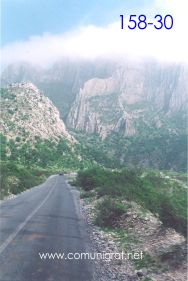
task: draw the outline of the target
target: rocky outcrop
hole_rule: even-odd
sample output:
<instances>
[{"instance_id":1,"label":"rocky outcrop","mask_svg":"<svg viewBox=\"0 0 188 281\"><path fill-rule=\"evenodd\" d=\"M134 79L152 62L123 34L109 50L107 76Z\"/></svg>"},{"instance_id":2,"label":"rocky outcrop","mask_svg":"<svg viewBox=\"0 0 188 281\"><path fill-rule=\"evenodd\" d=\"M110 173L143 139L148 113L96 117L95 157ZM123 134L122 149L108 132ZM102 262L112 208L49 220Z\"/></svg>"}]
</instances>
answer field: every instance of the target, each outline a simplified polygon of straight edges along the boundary
<instances>
[{"instance_id":1,"label":"rocky outcrop","mask_svg":"<svg viewBox=\"0 0 188 281\"><path fill-rule=\"evenodd\" d=\"M12 139L18 138L20 141L33 140L37 137L44 140L45 139L57 140L58 138L63 137L72 143L74 141L73 137L66 130L64 122L60 119L59 112L52 102L39 91L38 88L31 83L14 83L1 90L1 117L0 130L7 138Z\"/></svg>"},{"instance_id":2,"label":"rocky outcrop","mask_svg":"<svg viewBox=\"0 0 188 281\"><path fill-rule=\"evenodd\" d=\"M109 77L113 73L114 64L110 60L102 61L95 60L94 62L88 61L76 60L64 59L61 61L59 61L47 69L24 62L17 63L9 65L4 69L1 75L1 82L2 86L6 86L9 83L16 83L24 81L30 81L36 85L45 95L51 99L54 104L58 109L62 118L65 119L80 88L82 88L85 82L94 77L103 78Z\"/></svg>"},{"instance_id":3,"label":"rocky outcrop","mask_svg":"<svg viewBox=\"0 0 188 281\"><path fill-rule=\"evenodd\" d=\"M3 72L1 76L1 82L5 84L9 82L20 82L23 80L27 80L31 81L49 97L58 109L67 126L72 129L86 133L93 133L97 134L103 139L112 132L118 133L123 136L131 136L138 132L138 127L143 128L138 124L141 119L147 125L160 127L167 116L180 112L186 110L187 103L188 83L188 67L184 65L152 61L136 60L133 61L127 58L121 61L117 60L73 61L65 59L55 64L48 69L40 69L25 63L8 66ZM163 113L163 122L160 114Z\"/></svg>"},{"instance_id":4,"label":"rocky outcrop","mask_svg":"<svg viewBox=\"0 0 188 281\"><path fill-rule=\"evenodd\" d=\"M115 68L113 75L105 79L94 78L87 81L80 90L70 111L67 120L67 126L83 132L99 134L103 139L111 132L117 132L125 136L130 136L136 134L135 121L142 117L151 110L155 112L156 126L160 126L157 112L162 112L165 114L171 114L185 109L187 102L188 83L185 76L188 74L187 68L177 65L167 65L143 64L137 65L129 63Z\"/></svg>"},{"instance_id":5,"label":"rocky outcrop","mask_svg":"<svg viewBox=\"0 0 188 281\"><path fill-rule=\"evenodd\" d=\"M106 253L142 253L144 258L138 258L139 262L129 259L117 259L113 258L108 260L96 260L96 272L97 276L96 280L100 280L104 281L109 280L118 280L137 281L142 280L165 281L172 281L177 280L182 281L186 280L187 275L186 244L186 239L180 234L173 229L164 227L159 219L153 214L134 202L130 202L124 201L124 205L129 206L127 213L123 215L117 220L117 217L114 221L114 226L111 230L105 231L101 228L93 224L94 219L98 202L101 202L102 198L92 197L92 200L81 199L81 211L89 226L89 233L92 244L93 252ZM140 268L136 268L138 263Z\"/></svg>"}]
</instances>

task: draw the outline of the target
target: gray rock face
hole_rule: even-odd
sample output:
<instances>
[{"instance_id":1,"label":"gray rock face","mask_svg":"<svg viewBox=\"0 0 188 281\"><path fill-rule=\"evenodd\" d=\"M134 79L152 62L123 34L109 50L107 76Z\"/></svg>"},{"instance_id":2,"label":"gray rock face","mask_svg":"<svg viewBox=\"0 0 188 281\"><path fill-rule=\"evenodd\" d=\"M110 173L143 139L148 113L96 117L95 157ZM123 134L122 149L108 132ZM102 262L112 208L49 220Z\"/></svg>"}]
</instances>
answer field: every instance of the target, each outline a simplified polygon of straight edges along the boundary
<instances>
[{"instance_id":1,"label":"gray rock face","mask_svg":"<svg viewBox=\"0 0 188 281\"><path fill-rule=\"evenodd\" d=\"M9 83L19 83L23 81L30 81L36 85L45 95L51 99L55 106L59 109L61 117L65 119L75 98L79 91L80 87L83 87L84 83L88 80L94 77L104 78L110 76L112 72L114 65L111 61L97 61L93 62L85 61L72 61L67 59L63 59L63 60L56 63L49 68L48 69L44 69L37 66L31 65L28 63L18 63L7 66L4 70L1 75L1 83L4 87Z\"/></svg>"},{"instance_id":2,"label":"gray rock face","mask_svg":"<svg viewBox=\"0 0 188 281\"><path fill-rule=\"evenodd\" d=\"M42 90L46 96L48 96L59 110L62 117L68 127L86 133L96 133L103 139L107 137L110 132L117 132L123 136L131 136L138 132L137 128L137 124L140 119L149 124L154 119L155 126L161 127L161 120L160 113L167 116L183 111L187 105L188 81L188 67L176 64L165 64L154 61L132 61L127 59L122 61L114 60L78 61L65 60L57 63L48 69L42 69L26 64L11 65L5 69L1 76L2 83L5 84L11 82L20 82L24 80L28 80L36 84L38 88Z\"/></svg>"},{"instance_id":3,"label":"gray rock face","mask_svg":"<svg viewBox=\"0 0 188 281\"><path fill-rule=\"evenodd\" d=\"M0 130L7 138L14 139L18 137L25 140L34 140L36 136L42 139L47 139L56 140L60 137L63 137L69 141L74 141L70 134L66 130L64 122L60 119L59 112L50 100L46 97L31 83L19 83L15 84L11 84L6 88L2 89L1 98L1 117Z\"/></svg>"},{"instance_id":4,"label":"gray rock face","mask_svg":"<svg viewBox=\"0 0 188 281\"><path fill-rule=\"evenodd\" d=\"M177 65L165 65L143 64L137 65L128 63L115 68L113 74L109 78L103 79L95 78L88 80L80 90L70 111L67 120L67 126L83 132L99 134L103 139L111 132L117 132L125 136L130 136L136 134L135 120L137 120L151 109L157 112L162 112L166 114L173 114L186 108L188 88L188 84L186 79L188 72L185 67ZM156 125L160 127L160 120L156 119Z\"/></svg>"}]
</instances>

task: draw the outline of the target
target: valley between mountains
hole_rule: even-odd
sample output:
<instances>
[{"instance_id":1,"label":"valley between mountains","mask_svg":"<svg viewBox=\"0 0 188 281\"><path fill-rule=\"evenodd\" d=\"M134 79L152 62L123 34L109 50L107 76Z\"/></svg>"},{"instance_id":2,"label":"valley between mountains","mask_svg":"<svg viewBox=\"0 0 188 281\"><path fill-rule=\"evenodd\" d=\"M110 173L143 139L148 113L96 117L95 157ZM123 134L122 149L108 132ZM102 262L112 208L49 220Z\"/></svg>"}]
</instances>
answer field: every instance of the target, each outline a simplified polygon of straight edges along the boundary
<instances>
[{"instance_id":1,"label":"valley between mountains","mask_svg":"<svg viewBox=\"0 0 188 281\"><path fill-rule=\"evenodd\" d=\"M95 280L106 281L125 280L182 281L186 280L187 195L187 128L188 70L187 65L164 63L148 60L118 60L74 61L64 59L46 69L26 63L19 63L7 66L1 74L1 168L0 239L1 281L37 281L42 280L57 281L80 280L84 281ZM61 259L49 260L40 260L39 252L60 253L64 252L119 253L123 251L132 253L143 252L143 259L80 260L66 261Z\"/></svg>"}]
</instances>

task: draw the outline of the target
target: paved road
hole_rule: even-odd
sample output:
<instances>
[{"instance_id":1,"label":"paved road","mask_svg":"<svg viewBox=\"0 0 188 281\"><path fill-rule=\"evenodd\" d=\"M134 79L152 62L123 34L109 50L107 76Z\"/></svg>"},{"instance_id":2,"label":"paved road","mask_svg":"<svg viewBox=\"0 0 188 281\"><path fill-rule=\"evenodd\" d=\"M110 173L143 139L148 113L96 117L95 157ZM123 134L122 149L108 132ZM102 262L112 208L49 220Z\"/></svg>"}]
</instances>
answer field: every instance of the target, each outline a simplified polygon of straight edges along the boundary
<instances>
[{"instance_id":1,"label":"paved road","mask_svg":"<svg viewBox=\"0 0 188 281\"><path fill-rule=\"evenodd\" d=\"M87 235L85 223L79 214L77 200L76 191L71 190L71 188L65 181L64 176L52 176L43 184L19 195L15 198L2 203L0 206L0 281L88 281L92 280L93 264L87 260L41 260L39 254L43 252L56 253L62 253L89 252L89 241Z\"/></svg>"}]
</instances>

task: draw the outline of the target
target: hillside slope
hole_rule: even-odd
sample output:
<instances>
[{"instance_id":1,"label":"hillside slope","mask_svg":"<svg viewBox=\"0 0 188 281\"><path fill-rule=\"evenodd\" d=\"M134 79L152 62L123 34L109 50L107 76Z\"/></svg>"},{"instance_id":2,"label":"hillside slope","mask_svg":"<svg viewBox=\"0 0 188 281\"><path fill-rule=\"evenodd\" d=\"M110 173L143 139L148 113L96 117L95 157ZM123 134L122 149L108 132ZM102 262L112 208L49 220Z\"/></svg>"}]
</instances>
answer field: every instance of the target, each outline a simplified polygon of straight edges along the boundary
<instances>
[{"instance_id":1,"label":"hillside slope","mask_svg":"<svg viewBox=\"0 0 188 281\"><path fill-rule=\"evenodd\" d=\"M31 83L19 83L17 84L12 84L5 88L1 90L1 106L2 110L1 115L0 132L4 135L9 139L19 139L23 141L30 140L34 141L36 137L43 140L48 139L57 141L61 137L62 137L69 141L73 141L73 137L68 133L62 120L60 119L59 112L50 100L46 97Z\"/></svg>"},{"instance_id":2,"label":"hillside slope","mask_svg":"<svg viewBox=\"0 0 188 281\"><path fill-rule=\"evenodd\" d=\"M61 117L65 119L72 105L79 90L83 86L86 81L94 77L105 78L112 74L112 71L114 67L114 63L110 61L101 61L101 60L92 62L88 61L72 61L67 59L63 59L63 60L56 63L47 69L44 69L38 66L34 65L24 62L17 63L9 65L5 68L1 75L1 82L4 87L9 83L20 83L24 81L30 81L36 85L45 95L51 99L55 106L59 109Z\"/></svg>"},{"instance_id":3,"label":"hillside slope","mask_svg":"<svg viewBox=\"0 0 188 281\"><path fill-rule=\"evenodd\" d=\"M186 171L187 128L188 80L187 82L188 69L187 65L170 63L163 63L152 60L131 60L127 58L121 61L117 60L106 60L82 61L66 60L60 61L45 69L25 63L16 64L8 66L1 75L2 83L17 82L28 80L32 82L49 97L58 109L69 131L85 148L84 152L96 162L108 167L117 168L124 165L150 167L158 169Z\"/></svg>"},{"instance_id":4,"label":"hillside slope","mask_svg":"<svg viewBox=\"0 0 188 281\"><path fill-rule=\"evenodd\" d=\"M7 66L1 76L2 85L9 83L16 83L24 81L30 81L33 83L49 97L58 109L66 125L73 129L86 133L95 133L99 135L104 139L110 132L117 132L124 136L134 135L138 131L136 127L140 127L140 118L143 120L145 125L154 125L149 121L153 121L158 128L167 121L165 119L177 113L184 114L187 104L188 83L186 78L188 74L188 67L185 65L166 63L160 63L156 61L143 61L145 60L134 61L127 59L121 61L117 60L73 61L63 59L47 69L45 69L25 63L19 63Z\"/></svg>"}]
</instances>

